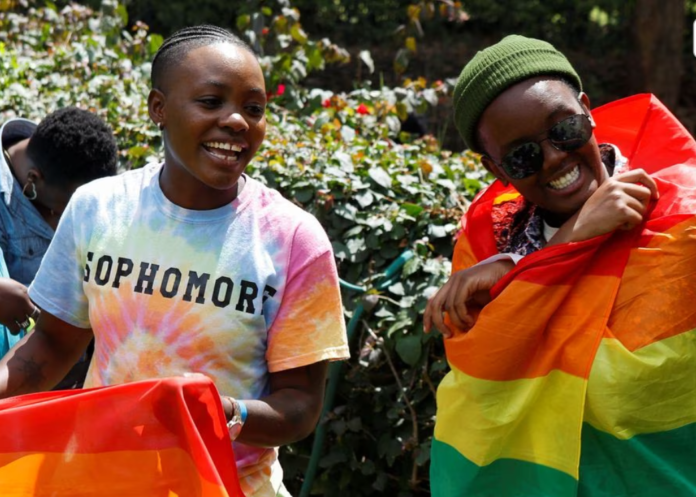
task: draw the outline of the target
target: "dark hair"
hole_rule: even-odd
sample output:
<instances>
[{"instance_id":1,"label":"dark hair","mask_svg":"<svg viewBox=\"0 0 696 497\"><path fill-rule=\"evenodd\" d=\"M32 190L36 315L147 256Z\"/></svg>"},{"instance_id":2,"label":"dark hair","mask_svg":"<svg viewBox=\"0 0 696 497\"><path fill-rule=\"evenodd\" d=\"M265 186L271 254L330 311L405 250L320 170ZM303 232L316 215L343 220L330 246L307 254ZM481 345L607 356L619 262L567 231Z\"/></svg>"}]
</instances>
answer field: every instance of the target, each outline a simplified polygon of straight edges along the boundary
<instances>
[{"instance_id":1,"label":"dark hair","mask_svg":"<svg viewBox=\"0 0 696 497\"><path fill-rule=\"evenodd\" d=\"M570 90L574 97L578 99L580 95L580 89L573 83L568 79L558 75L549 75L548 78L550 80L555 80L559 81ZM475 146L482 151L484 155L488 155L485 144L482 138L480 131L480 119L476 126L474 138L476 142ZM535 79L540 76L534 76Z\"/></svg>"},{"instance_id":2,"label":"dark hair","mask_svg":"<svg viewBox=\"0 0 696 497\"><path fill-rule=\"evenodd\" d=\"M176 32L164 41L156 53L152 63L151 74L151 82L152 88L160 89L167 71L182 61L185 55L193 49L218 43L229 43L246 50L255 55L251 47L237 36L222 28L211 25L201 25L197 26L184 28Z\"/></svg>"},{"instance_id":3,"label":"dark hair","mask_svg":"<svg viewBox=\"0 0 696 497\"><path fill-rule=\"evenodd\" d=\"M50 114L43 119L29 140L27 147L27 155L32 162L41 172L46 182L51 185L64 186L75 184L82 184L97 178L116 174L118 161L116 140L110 127L100 118L91 112L74 107L66 107Z\"/></svg>"}]
</instances>

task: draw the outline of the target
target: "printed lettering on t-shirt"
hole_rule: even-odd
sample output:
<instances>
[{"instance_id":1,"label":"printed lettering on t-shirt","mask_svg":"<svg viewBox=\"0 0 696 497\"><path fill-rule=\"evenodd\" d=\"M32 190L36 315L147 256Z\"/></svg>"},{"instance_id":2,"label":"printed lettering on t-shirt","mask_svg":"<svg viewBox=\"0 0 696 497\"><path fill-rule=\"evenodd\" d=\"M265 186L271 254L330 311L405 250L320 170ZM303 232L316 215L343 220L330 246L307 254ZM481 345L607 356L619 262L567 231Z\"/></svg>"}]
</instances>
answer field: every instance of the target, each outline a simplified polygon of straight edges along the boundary
<instances>
[{"instance_id":1,"label":"printed lettering on t-shirt","mask_svg":"<svg viewBox=\"0 0 696 497\"><path fill-rule=\"evenodd\" d=\"M263 304L278 292L271 286L244 279L233 281L230 277L222 275L215 277L208 273L189 270L186 274L176 267L162 267L158 264L144 261L137 262L125 257L116 257L106 254L96 257L93 252L88 252L84 270L84 283L92 282L98 286L104 287L108 286L118 289L124 281L134 282L133 292L149 295L157 293L168 299L177 299L198 304L211 303L217 307L224 308L230 305L234 305L235 310L249 314L263 314Z\"/></svg>"}]
</instances>

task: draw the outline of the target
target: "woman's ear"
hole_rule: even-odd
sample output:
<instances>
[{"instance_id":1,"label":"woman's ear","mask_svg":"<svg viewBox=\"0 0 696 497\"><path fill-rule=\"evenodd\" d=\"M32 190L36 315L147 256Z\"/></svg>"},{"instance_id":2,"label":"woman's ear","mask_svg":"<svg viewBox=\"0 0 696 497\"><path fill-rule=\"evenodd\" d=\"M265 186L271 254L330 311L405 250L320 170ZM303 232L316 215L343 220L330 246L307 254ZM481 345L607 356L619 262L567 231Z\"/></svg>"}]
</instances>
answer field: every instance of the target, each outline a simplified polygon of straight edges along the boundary
<instances>
[{"instance_id":1,"label":"woman's ear","mask_svg":"<svg viewBox=\"0 0 696 497\"><path fill-rule=\"evenodd\" d=\"M498 165L494 163L492 159L485 155L481 156L481 162L485 168L499 180L504 186L508 186L509 182L506 175L503 172Z\"/></svg>"},{"instance_id":2,"label":"woman's ear","mask_svg":"<svg viewBox=\"0 0 696 497\"><path fill-rule=\"evenodd\" d=\"M586 93L582 92L581 91L578 97L578 98L593 125L594 125L594 121L590 112L591 106L589 98Z\"/></svg>"},{"instance_id":3,"label":"woman's ear","mask_svg":"<svg viewBox=\"0 0 696 497\"><path fill-rule=\"evenodd\" d=\"M166 97L159 89L152 89L148 96L148 112L151 119L161 129L163 128L166 120L165 116L166 114L165 109Z\"/></svg>"},{"instance_id":4,"label":"woman's ear","mask_svg":"<svg viewBox=\"0 0 696 497\"><path fill-rule=\"evenodd\" d=\"M32 166L29 170L27 174L27 180L36 184L40 183L43 179L43 175L40 170L36 167Z\"/></svg>"}]
</instances>

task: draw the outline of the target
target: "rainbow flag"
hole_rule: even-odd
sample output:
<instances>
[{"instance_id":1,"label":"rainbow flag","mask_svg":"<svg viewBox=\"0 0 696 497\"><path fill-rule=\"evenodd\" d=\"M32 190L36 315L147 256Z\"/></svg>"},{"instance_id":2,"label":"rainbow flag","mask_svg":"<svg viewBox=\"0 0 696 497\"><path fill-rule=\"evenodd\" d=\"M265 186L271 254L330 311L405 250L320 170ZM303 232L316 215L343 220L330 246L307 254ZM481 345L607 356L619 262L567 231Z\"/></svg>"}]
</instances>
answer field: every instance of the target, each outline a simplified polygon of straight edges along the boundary
<instances>
[{"instance_id":1,"label":"rainbow flag","mask_svg":"<svg viewBox=\"0 0 696 497\"><path fill-rule=\"evenodd\" d=\"M83 390L59 391L21 396L0 401L0 495L5 497L44 496L157 497L214 497L243 496L238 483L235 461L219 396L211 380L195 378L168 378Z\"/></svg>"},{"instance_id":2,"label":"rainbow flag","mask_svg":"<svg viewBox=\"0 0 696 497\"><path fill-rule=\"evenodd\" d=\"M450 371L437 390L438 409L431 458L431 487L434 496L517 496L550 497L585 496L677 497L696 496L696 141L652 95L638 95L594 110L598 143L615 143L629 160L630 168L645 168L657 181L661 195L642 226L628 232L617 232L582 242L549 247L528 256L491 291L495 299L480 312L474 328L445 341ZM474 201L464 220L464 229L455 249L453 270L463 269L496 253L491 216L496 207L519 196L514 190L495 182Z\"/></svg>"}]
</instances>

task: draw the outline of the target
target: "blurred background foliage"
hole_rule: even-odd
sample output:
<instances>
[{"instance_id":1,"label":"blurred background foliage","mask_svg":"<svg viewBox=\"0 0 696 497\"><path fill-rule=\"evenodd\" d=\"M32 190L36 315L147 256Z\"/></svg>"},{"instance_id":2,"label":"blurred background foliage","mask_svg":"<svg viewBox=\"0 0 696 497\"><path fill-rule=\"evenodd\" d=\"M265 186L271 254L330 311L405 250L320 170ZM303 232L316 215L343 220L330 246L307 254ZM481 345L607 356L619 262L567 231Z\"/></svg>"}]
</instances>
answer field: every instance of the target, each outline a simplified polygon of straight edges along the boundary
<instances>
[{"instance_id":1,"label":"blurred background foliage","mask_svg":"<svg viewBox=\"0 0 696 497\"><path fill-rule=\"evenodd\" d=\"M15 115L37 120L65 105L78 105L100 114L111 124L119 141L122 170L161 160L159 133L148 117L146 106L150 61L165 36L186 25L211 21L243 36L259 53L270 97L268 136L249 172L317 216L332 240L342 280L369 288L391 262L408 249L416 254L404 267L401 279L381 291L372 290L363 295L344 292L346 317L350 317L359 301L368 309L350 346L354 356L344 367L336 402L322 421L329 434L311 490L316 495L428 495L429 450L435 411L435 389L447 369L440 338L423 334L421 315L428 297L445 281L460 217L475 194L490 181L475 155L463 150L451 121L450 90L461 68L476 51L513 32L546 39L565 51L582 76L593 103L598 104L639 91L655 91L693 131L696 102L691 23L696 13L696 1L655 0L517 0L474 0L463 2L444 0L250 0L231 3L223 0L133 0L126 2L86 0L81 3L0 0L0 122ZM312 450L310 439L281 450L287 486L297 496Z\"/></svg>"}]
</instances>

